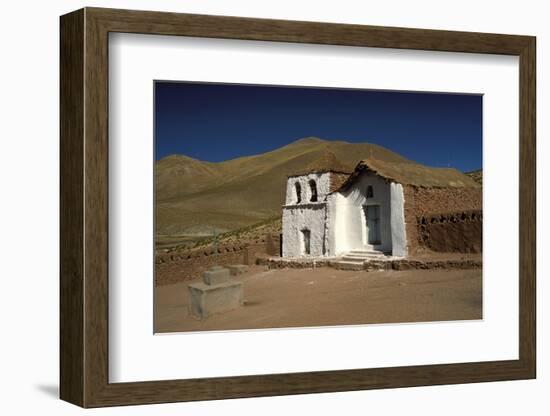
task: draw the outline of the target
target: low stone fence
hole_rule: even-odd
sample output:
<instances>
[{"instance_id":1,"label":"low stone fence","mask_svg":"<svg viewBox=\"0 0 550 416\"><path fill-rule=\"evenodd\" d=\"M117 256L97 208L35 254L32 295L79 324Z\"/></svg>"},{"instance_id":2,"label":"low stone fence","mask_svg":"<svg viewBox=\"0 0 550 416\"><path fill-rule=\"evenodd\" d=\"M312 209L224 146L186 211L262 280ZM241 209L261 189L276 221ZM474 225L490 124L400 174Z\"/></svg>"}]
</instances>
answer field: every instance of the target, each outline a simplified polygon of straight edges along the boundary
<instances>
[{"instance_id":1,"label":"low stone fence","mask_svg":"<svg viewBox=\"0 0 550 416\"><path fill-rule=\"evenodd\" d=\"M440 269L477 269L482 268L482 260L432 260L434 261L410 260L403 259L401 260L394 260L390 262L374 262L367 263L366 266L367 271L380 270L412 270L417 269L421 270Z\"/></svg>"},{"instance_id":2,"label":"low stone fence","mask_svg":"<svg viewBox=\"0 0 550 416\"><path fill-rule=\"evenodd\" d=\"M323 267L327 267L330 266L330 259L297 259L275 258L260 258L257 260L257 264L266 266L270 269L283 269L288 268L299 269Z\"/></svg>"},{"instance_id":3,"label":"low stone fence","mask_svg":"<svg viewBox=\"0 0 550 416\"><path fill-rule=\"evenodd\" d=\"M482 252L482 210L471 210L458 212L438 214L434 214L417 217L417 225L419 245L436 252L447 252L478 253Z\"/></svg>"},{"instance_id":4,"label":"low stone fence","mask_svg":"<svg viewBox=\"0 0 550 416\"><path fill-rule=\"evenodd\" d=\"M157 254L155 258L155 281L156 285L162 285L195 279L200 277L203 272L216 265L225 266L236 264L254 265L259 257L272 256L280 256L280 239L279 235L267 235L257 239L248 241L238 244L220 244L217 248L213 247L186 250Z\"/></svg>"},{"instance_id":5,"label":"low stone fence","mask_svg":"<svg viewBox=\"0 0 550 416\"><path fill-rule=\"evenodd\" d=\"M404 259L371 260L359 265L353 269L346 268L346 270L362 271L377 271L394 270L398 271L419 269L419 270L442 269L477 269L482 268L482 261L469 259L445 260L426 260ZM339 268L339 261L332 259L318 259L313 262L313 260L287 260L279 258L260 259L260 263L265 265L270 269L282 269L287 268L298 269L320 267L330 267Z\"/></svg>"}]
</instances>

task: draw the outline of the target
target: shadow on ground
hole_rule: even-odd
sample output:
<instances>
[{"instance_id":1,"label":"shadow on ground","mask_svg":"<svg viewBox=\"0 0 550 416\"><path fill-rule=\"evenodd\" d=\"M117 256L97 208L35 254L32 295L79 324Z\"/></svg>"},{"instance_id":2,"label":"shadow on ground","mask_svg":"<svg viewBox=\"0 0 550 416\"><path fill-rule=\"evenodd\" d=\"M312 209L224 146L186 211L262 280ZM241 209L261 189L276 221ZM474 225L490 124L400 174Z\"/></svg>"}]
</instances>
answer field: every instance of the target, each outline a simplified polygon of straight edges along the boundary
<instances>
[{"instance_id":1,"label":"shadow on ground","mask_svg":"<svg viewBox=\"0 0 550 416\"><path fill-rule=\"evenodd\" d=\"M58 399L59 397L59 385L54 385L40 384L35 386L36 390L37 390L46 395L51 397L52 398Z\"/></svg>"}]
</instances>

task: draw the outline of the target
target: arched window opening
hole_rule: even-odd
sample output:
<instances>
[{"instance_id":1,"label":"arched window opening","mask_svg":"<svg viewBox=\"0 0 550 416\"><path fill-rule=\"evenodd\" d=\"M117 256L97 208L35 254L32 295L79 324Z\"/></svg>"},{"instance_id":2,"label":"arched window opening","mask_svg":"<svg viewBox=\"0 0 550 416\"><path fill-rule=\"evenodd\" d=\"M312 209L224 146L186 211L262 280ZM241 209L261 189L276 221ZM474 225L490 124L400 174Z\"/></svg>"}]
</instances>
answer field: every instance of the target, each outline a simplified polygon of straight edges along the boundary
<instances>
[{"instance_id":1,"label":"arched window opening","mask_svg":"<svg viewBox=\"0 0 550 416\"><path fill-rule=\"evenodd\" d=\"M313 179L309 181L309 185L311 189L311 196L310 201L313 202L317 202L318 200L317 188L316 183Z\"/></svg>"},{"instance_id":2,"label":"arched window opening","mask_svg":"<svg viewBox=\"0 0 550 416\"><path fill-rule=\"evenodd\" d=\"M296 201L297 204L301 203L301 186L299 182L295 182Z\"/></svg>"},{"instance_id":3,"label":"arched window opening","mask_svg":"<svg viewBox=\"0 0 550 416\"><path fill-rule=\"evenodd\" d=\"M366 193L366 198L372 198L374 197L373 188L370 184L367 188Z\"/></svg>"}]
</instances>

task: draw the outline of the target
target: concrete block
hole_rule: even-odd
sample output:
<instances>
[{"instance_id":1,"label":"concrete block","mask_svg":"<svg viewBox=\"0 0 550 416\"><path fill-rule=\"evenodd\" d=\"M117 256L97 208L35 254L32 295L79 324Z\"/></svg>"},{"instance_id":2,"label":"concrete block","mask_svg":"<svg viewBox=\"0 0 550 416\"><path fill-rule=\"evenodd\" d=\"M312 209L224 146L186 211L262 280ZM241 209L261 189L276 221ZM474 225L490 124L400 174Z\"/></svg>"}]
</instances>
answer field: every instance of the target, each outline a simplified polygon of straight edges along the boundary
<instances>
[{"instance_id":1,"label":"concrete block","mask_svg":"<svg viewBox=\"0 0 550 416\"><path fill-rule=\"evenodd\" d=\"M231 275L234 276L239 275L244 273L248 270L248 266L246 265L236 264L238 265L231 265L227 266L228 269Z\"/></svg>"},{"instance_id":2,"label":"concrete block","mask_svg":"<svg viewBox=\"0 0 550 416\"><path fill-rule=\"evenodd\" d=\"M230 273L229 269L218 266L216 266L202 273L203 281L206 285L215 285L228 282L230 281Z\"/></svg>"},{"instance_id":3,"label":"concrete block","mask_svg":"<svg viewBox=\"0 0 550 416\"><path fill-rule=\"evenodd\" d=\"M241 282L233 281L223 283L214 285L208 285L203 282L194 283L188 286L190 299L190 313L194 316L200 319L204 319L213 314L226 312L237 308L243 304L243 291Z\"/></svg>"}]
</instances>

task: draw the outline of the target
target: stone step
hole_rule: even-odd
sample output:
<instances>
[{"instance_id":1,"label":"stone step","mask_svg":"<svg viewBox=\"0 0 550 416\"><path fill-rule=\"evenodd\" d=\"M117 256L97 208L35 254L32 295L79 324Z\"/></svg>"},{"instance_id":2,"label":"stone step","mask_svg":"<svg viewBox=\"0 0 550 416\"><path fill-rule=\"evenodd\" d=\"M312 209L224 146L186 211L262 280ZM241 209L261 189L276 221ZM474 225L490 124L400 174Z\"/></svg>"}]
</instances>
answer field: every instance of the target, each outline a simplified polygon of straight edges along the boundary
<instances>
[{"instance_id":1,"label":"stone step","mask_svg":"<svg viewBox=\"0 0 550 416\"><path fill-rule=\"evenodd\" d=\"M340 260L332 263L333 267L337 269L344 270L353 270L357 271L365 269L365 263L368 263L372 261L381 260L385 258L384 253L374 250L365 250L355 249L357 250L352 250L344 255Z\"/></svg>"},{"instance_id":2,"label":"stone step","mask_svg":"<svg viewBox=\"0 0 550 416\"><path fill-rule=\"evenodd\" d=\"M348 253L351 254L357 255L372 256L384 256L384 253L380 251L372 250L352 250Z\"/></svg>"},{"instance_id":3,"label":"stone step","mask_svg":"<svg viewBox=\"0 0 550 416\"><path fill-rule=\"evenodd\" d=\"M339 261L337 262L354 263L363 264L364 262L364 260L355 260L357 259L348 260L343 257L336 261Z\"/></svg>"},{"instance_id":4,"label":"stone step","mask_svg":"<svg viewBox=\"0 0 550 416\"><path fill-rule=\"evenodd\" d=\"M343 260L350 261L362 261L375 260L382 259L385 257L383 256L377 256L371 255L367 256L354 254L347 254L342 257Z\"/></svg>"},{"instance_id":5,"label":"stone step","mask_svg":"<svg viewBox=\"0 0 550 416\"><path fill-rule=\"evenodd\" d=\"M358 257L346 255L342 257L341 260L349 262L364 263L364 262L369 260L369 258L359 257Z\"/></svg>"},{"instance_id":6,"label":"stone step","mask_svg":"<svg viewBox=\"0 0 550 416\"><path fill-rule=\"evenodd\" d=\"M348 270L359 271L364 269L364 267L363 262L357 263L359 262L353 262L342 260L332 263L332 266L337 269L342 270Z\"/></svg>"}]
</instances>

